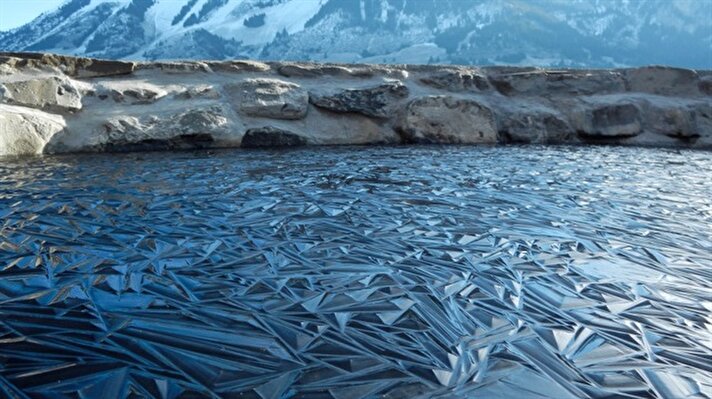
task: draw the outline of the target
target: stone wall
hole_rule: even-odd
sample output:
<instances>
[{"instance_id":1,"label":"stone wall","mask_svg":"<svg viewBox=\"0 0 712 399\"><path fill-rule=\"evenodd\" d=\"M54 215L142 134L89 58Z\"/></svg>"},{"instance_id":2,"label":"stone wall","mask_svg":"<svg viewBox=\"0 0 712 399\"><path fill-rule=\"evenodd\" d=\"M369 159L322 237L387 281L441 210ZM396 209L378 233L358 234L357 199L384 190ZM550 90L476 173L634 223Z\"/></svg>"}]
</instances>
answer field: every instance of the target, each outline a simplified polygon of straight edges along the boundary
<instances>
[{"instance_id":1,"label":"stone wall","mask_svg":"<svg viewBox=\"0 0 712 399\"><path fill-rule=\"evenodd\" d=\"M712 72L661 67L609 70L546 70L534 68L394 65L354 65L248 61L139 63L78 58L50 54L0 53L0 155L96 151L123 151L197 148L361 144L487 144L530 143L563 144L610 144L712 149Z\"/></svg>"}]
</instances>

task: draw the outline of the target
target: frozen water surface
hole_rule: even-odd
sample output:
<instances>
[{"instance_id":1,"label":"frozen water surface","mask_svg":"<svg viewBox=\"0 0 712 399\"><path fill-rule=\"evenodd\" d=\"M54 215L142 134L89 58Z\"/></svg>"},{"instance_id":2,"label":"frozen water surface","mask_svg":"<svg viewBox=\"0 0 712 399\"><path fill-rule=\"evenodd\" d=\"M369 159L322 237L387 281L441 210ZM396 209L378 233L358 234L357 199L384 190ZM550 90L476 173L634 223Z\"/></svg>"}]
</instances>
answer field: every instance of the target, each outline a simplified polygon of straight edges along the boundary
<instances>
[{"instance_id":1,"label":"frozen water surface","mask_svg":"<svg viewBox=\"0 0 712 399\"><path fill-rule=\"evenodd\" d=\"M603 147L587 148L507 147L503 148L415 147L377 148L316 148L296 151L236 151L94 155L0 160L0 397L112 398L116 397L395 398L542 398L618 397L712 398L712 153Z\"/></svg>"}]
</instances>

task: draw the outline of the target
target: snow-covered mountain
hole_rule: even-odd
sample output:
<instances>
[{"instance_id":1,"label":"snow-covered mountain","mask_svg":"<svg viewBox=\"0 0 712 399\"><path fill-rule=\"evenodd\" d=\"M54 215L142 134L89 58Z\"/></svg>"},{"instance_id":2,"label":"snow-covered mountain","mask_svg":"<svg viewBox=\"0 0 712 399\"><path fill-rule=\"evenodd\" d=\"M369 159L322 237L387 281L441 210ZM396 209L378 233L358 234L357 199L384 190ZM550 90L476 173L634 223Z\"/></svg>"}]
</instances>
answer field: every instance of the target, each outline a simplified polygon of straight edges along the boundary
<instances>
[{"instance_id":1,"label":"snow-covered mountain","mask_svg":"<svg viewBox=\"0 0 712 399\"><path fill-rule=\"evenodd\" d=\"M43 51L117 59L216 59L241 58L360 62L491 64L598 67L662 64L698 68L712 68L712 0L69 0L56 11L43 14L27 25L8 32L0 32L0 51Z\"/></svg>"}]
</instances>

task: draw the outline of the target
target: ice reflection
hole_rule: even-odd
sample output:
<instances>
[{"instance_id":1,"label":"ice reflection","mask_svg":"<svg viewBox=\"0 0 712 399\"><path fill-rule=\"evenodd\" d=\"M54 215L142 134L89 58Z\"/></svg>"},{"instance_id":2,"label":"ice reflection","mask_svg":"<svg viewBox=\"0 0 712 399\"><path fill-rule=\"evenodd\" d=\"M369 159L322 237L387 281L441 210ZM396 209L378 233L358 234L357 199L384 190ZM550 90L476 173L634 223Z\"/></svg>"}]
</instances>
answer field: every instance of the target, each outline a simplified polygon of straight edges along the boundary
<instances>
[{"instance_id":1,"label":"ice reflection","mask_svg":"<svg viewBox=\"0 0 712 399\"><path fill-rule=\"evenodd\" d=\"M257 398L464 397L712 397L712 153L642 149L517 147L501 148L412 147L404 148L337 148L290 151L229 151L0 159L0 397L253 397Z\"/></svg>"}]
</instances>

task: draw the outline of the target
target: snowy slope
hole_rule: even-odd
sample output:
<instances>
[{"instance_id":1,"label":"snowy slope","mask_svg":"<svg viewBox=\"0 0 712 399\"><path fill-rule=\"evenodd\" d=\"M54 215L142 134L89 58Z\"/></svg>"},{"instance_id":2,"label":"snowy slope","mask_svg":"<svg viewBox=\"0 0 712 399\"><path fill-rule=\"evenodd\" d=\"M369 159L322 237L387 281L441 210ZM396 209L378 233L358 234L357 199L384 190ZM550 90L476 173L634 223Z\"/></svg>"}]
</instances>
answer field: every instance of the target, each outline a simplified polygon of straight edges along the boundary
<instances>
[{"instance_id":1,"label":"snowy slope","mask_svg":"<svg viewBox=\"0 0 712 399\"><path fill-rule=\"evenodd\" d=\"M0 51L44 51L109 58L154 59L201 58L223 59L230 58L287 59L328 61L487 64L529 64L561 66L601 67L649 64L662 64L712 69L712 0L68 0L62 7L10 32L0 33Z\"/></svg>"}]
</instances>

